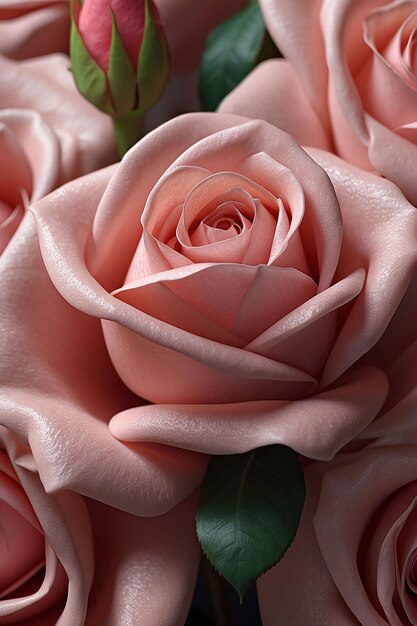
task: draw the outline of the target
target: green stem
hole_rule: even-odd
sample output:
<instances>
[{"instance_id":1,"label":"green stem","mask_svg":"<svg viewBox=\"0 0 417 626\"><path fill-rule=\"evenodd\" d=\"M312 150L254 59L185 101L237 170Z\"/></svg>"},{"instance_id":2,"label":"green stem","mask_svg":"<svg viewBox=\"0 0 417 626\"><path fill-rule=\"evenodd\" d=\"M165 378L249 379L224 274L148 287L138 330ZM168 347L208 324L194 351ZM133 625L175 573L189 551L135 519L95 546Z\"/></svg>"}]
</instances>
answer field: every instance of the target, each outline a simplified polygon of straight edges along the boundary
<instances>
[{"instance_id":1,"label":"green stem","mask_svg":"<svg viewBox=\"0 0 417 626\"><path fill-rule=\"evenodd\" d=\"M136 143L144 136L144 114L138 111L133 111L123 116L113 118L114 127L119 153L121 157Z\"/></svg>"},{"instance_id":2,"label":"green stem","mask_svg":"<svg viewBox=\"0 0 417 626\"><path fill-rule=\"evenodd\" d=\"M211 613L215 626L232 626L226 599L223 583L222 579L212 566L206 557L203 555L201 564L203 577L210 603Z\"/></svg>"}]
</instances>

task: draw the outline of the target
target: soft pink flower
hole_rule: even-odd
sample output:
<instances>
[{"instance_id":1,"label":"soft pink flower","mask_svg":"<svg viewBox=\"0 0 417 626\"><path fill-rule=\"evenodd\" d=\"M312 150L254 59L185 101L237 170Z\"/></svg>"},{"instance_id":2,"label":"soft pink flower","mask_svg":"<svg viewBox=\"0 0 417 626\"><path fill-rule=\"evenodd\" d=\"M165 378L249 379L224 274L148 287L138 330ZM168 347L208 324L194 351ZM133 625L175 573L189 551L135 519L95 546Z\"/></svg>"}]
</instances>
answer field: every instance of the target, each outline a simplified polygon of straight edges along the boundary
<instances>
[{"instance_id":1,"label":"soft pink flower","mask_svg":"<svg viewBox=\"0 0 417 626\"><path fill-rule=\"evenodd\" d=\"M310 158L288 135L265 123L216 114L198 114L180 117L153 132L133 148L119 166L72 183L34 206L45 264L58 290L71 304L88 315L102 319L107 348L119 376L134 393L152 403L121 410L111 423L112 432L123 440L158 442L207 453L234 453L275 442L285 443L309 457L328 458L372 420L386 399L386 376L376 367L349 369L380 339L404 293L415 267L417 214L393 184L357 169L328 153L312 150Z\"/></svg>"},{"instance_id":2,"label":"soft pink flower","mask_svg":"<svg viewBox=\"0 0 417 626\"><path fill-rule=\"evenodd\" d=\"M36 60L18 62L0 58L0 159L0 253L4 250L19 223L28 204L41 198L58 186L71 179L103 166L117 159L113 130L109 119L94 108L78 94L68 69L68 59L60 55L51 55Z\"/></svg>"},{"instance_id":3,"label":"soft pink flower","mask_svg":"<svg viewBox=\"0 0 417 626\"><path fill-rule=\"evenodd\" d=\"M287 61L274 61L257 69L235 96L231 96L222 108L223 111L249 115L258 114L268 94L265 113L261 116L289 131L300 126L295 135L305 145L323 146L323 136L336 153L350 162L370 171L375 170L397 184L412 203L417 205L417 185L414 173L417 167L417 83L416 46L417 4L416 0L370 0L365 2L313 0L307 3L302 0L260 0L268 28Z\"/></svg>"},{"instance_id":4,"label":"soft pink flower","mask_svg":"<svg viewBox=\"0 0 417 626\"><path fill-rule=\"evenodd\" d=\"M41 458L37 467L28 441L23 441L5 427L0 427L0 505L1 525L0 622L36 626L53 626L58 623L67 626L97 625L120 626L127 619L149 626L159 623L176 625L184 622L196 571L198 549L193 533L194 499L186 501L171 512L154 520L141 519L85 498L70 491L47 493L39 477L39 468L45 461ZM174 527L176 542L169 540Z\"/></svg>"},{"instance_id":5,"label":"soft pink flower","mask_svg":"<svg viewBox=\"0 0 417 626\"><path fill-rule=\"evenodd\" d=\"M265 626L280 624L319 626L330 624L345 626L373 625L378 626L417 624L416 582L417 578L417 433L416 417L417 397L417 343L413 342L391 368L389 374L390 392L385 406L376 420L355 440L329 463L313 463L306 470L307 500L296 539L281 562L258 581L258 591L263 622Z\"/></svg>"}]
</instances>

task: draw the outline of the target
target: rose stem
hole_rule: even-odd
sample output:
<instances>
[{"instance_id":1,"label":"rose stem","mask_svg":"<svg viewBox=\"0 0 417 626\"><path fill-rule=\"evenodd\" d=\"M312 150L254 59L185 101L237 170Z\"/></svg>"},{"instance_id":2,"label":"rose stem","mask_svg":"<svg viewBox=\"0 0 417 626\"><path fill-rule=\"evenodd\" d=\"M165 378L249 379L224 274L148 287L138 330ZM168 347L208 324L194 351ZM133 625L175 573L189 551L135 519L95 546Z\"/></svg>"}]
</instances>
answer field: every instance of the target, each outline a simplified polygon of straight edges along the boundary
<instances>
[{"instance_id":1,"label":"rose stem","mask_svg":"<svg viewBox=\"0 0 417 626\"><path fill-rule=\"evenodd\" d=\"M211 610L211 614L214 621L215 626L232 626L226 599L222 578L215 570L206 557L202 554L202 574L209 600Z\"/></svg>"},{"instance_id":2,"label":"rose stem","mask_svg":"<svg viewBox=\"0 0 417 626\"><path fill-rule=\"evenodd\" d=\"M120 156L123 157L126 152L144 136L144 114L138 111L132 111L123 116L113 118L113 123Z\"/></svg>"}]
</instances>

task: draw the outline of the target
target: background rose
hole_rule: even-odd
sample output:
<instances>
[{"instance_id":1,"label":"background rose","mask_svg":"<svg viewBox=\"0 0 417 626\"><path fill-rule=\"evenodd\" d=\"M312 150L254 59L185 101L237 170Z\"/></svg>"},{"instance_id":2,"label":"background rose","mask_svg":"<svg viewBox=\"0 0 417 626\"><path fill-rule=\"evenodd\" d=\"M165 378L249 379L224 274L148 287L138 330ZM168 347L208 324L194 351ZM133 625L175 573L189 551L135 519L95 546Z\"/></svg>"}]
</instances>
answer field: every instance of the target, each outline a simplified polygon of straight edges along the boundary
<instances>
[{"instance_id":1,"label":"background rose","mask_svg":"<svg viewBox=\"0 0 417 626\"><path fill-rule=\"evenodd\" d=\"M0 619L6 623L56 624L60 614L63 624L83 625L87 609L87 602L93 574L93 549L91 531L87 509L81 496L68 492L52 495L46 494L36 472L28 446L23 444L7 429L0 427L0 502L2 537L1 559L2 563L0 584L1 588ZM40 615L40 622L35 620Z\"/></svg>"},{"instance_id":2,"label":"background rose","mask_svg":"<svg viewBox=\"0 0 417 626\"><path fill-rule=\"evenodd\" d=\"M221 111L252 115L259 106L263 107L268 120L289 131L300 125L295 135L305 145L322 145L324 135L340 156L365 169L376 170L396 183L413 204L417 204L417 185L412 174L417 164L416 114L417 92L415 53L417 2L406 0L391 2L382 0L335 2L294 2L286 0L260 0L267 25L276 43L288 61L274 61L258 68L239 91L240 102L233 98L225 103Z\"/></svg>"},{"instance_id":3,"label":"background rose","mask_svg":"<svg viewBox=\"0 0 417 626\"><path fill-rule=\"evenodd\" d=\"M0 588L0 619L3 623L24 624L32 626L53 626L58 623L66 626L96 625L118 626L127 619L150 625L157 623L176 624L185 622L197 561L198 546L189 539L193 532L192 517L195 499L187 500L169 514L148 521L105 506L69 491L47 494L39 478L30 447L5 428L0 426L0 505L2 536ZM169 540L167 528L177 527L175 544ZM184 559L182 551L189 557Z\"/></svg>"},{"instance_id":4,"label":"background rose","mask_svg":"<svg viewBox=\"0 0 417 626\"><path fill-rule=\"evenodd\" d=\"M347 625L368 624L417 624L416 585L417 553L416 549L417 449L415 412L417 396L416 375L417 345L415 341L392 367L389 374L390 393L381 415L355 440L345 450L329 463L315 463L306 468L307 499L300 527L293 545L279 565L259 580L258 587L262 616L265 626L283 623L320 625L330 623ZM303 603L298 600L303 593Z\"/></svg>"},{"instance_id":5,"label":"background rose","mask_svg":"<svg viewBox=\"0 0 417 626\"><path fill-rule=\"evenodd\" d=\"M69 0L3 0L0 9L0 54L16 59L23 59L58 52L68 52L69 46Z\"/></svg>"},{"instance_id":6,"label":"background rose","mask_svg":"<svg viewBox=\"0 0 417 626\"><path fill-rule=\"evenodd\" d=\"M119 374L135 393L160 404L137 407L121 413L112 421L113 434L134 441L158 441L206 452L229 453L281 441L307 455L327 458L372 419L386 398L385 376L375 368L358 369L346 376L342 374L379 339L402 296L414 269L416 213L393 184L351 167L330 154L315 152L314 156L330 174L337 196L324 171L288 136L267 124L213 114L180 117L151 133L127 154L104 193L110 174L97 173L34 205L46 267L60 292L76 307L103 320L108 348ZM218 256L192 259L191 255L215 253L215 247L188 247L186 256L178 254L178 245L161 245L162 228L170 239L187 197L186 224L207 215L211 221L218 205L229 202L228 211L244 213L249 224L243 237L255 240L237 251L240 235L217 244ZM253 226L258 218L266 249L261 249ZM110 296L109 292L121 286L130 264L127 286ZM277 267L266 265L273 248ZM139 219L142 214L146 227L141 241Z\"/></svg>"},{"instance_id":7,"label":"background rose","mask_svg":"<svg viewBox=\"0 0 417 626\"><path fill-rule=\"evenodd\" d=\"M0 57L0 143L1 147L0 166L0 253L5 248L18 225L29 202L36 201L64 182L107 164L117 159L117 154L111 121L106 116L94 108L78 94L68 69L68 58L60 55L51 55L34 61L16 62Z\"/></svg>"}]
</instances>

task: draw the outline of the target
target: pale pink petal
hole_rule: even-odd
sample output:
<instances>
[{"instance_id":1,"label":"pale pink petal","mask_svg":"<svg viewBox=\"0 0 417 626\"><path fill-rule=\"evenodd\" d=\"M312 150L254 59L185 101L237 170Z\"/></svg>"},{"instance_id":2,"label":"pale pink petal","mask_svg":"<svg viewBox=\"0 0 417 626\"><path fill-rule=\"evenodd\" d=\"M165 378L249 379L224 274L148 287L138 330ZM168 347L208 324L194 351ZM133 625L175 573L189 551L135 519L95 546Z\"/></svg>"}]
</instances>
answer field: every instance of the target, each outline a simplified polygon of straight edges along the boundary
<instances>
[{"instance_id":1,"label":"pale pink petal","mask_svg":"<svg viewBox=\"0 0 417 626\"><path fill-rule=\"evenodd\" d=\"M202 456L159 446L125 446L117 442L108 431L107 424L112 415L139 402L121 383L114 371L106 353L99 320L80 313L59 296L46 273L40 255L32 216L28 214L1 259L2 288L1 315L6 340L2 342L0 360L2 385L0 423L11 428L25 441L30 440L33 456L46 490L53 492L68 488L137 514L150 515L165 512L195 489L204 475L207 460ZM100 174L105 186L109 174ZM96 181L96 196L102 191ZM94 196L91 192L88 200L94 204Z\"/></svg>"},{"instance_id":2,"label":"pale pink petal","mask_svg":"<svg viewBox=\"0 0 417 626\"><path fill-rule=\"evenodd\" d=\"M251 118L257 118L262 119L284 130L294 137L299 144L331 150L332 142L330 133L326 132L322 121L323 117L310 102L299 79L292 66L287 61L274 59L266 61L257 66L222 102L218 108L218 112L242 115Z\"/></svg>"},{"instance_id":3,"label":"pale pink petal","mask_svg":"<svg viewBox=\"0 0 417 626\"><path fill-rule=\"evenodd\" d=\"M334 92L343 114L362 142L367 145L369 141L369 134L365 124L364 113L359 94L355 88L351 73L355 73L369 57L371 53L363 40L362 31L362 23L368 12L376 2L372 0L352 4L351 0L342 0L337 3L324 2L320 17L326 54L326 60L329 70L329 80L328 93Z\"/></svg>"},{"instance_id":4,"label":"pale pink petal","mask_svg":"<svg viewBox=\"0 0 417 626\"><path fill-rule=\"evenodd\" d=\"M360 292L364 283L364 270L359 270L332 286L324 292L315 295L311 293L310 299L291 311L272 325L246 346L246 349L261 352L268 351L276 345L308 327L355 298Z\"/></svg>"},{"instance_id":5,"label":"pale pink petal","mask_svg":"<svg viewBox=\"0 0 417 626\"><path fill-rule=\"evenodd\" d=\"M119 299L129 304L136 309L142 311L158 320L162 320L175 327L185 329L189 332L201 337L205 337L223 344L244 347L245 343L244 339L231 332L221 325L222 320L216 320L210 319L210 312L202 311L201 306L197 309L181 297L181 289L179 296L175 292L175 279L168 274L164 275L156 274L147 280L137 281L128 284L112 293ZM180 282L182 288L183 277L178 277ZM193 268L194 272L202 268ZM219 285L216 279L213 284ZM203 279L206 273L202 271Z\"/></svg>"},{"instance_id":6,"label":"pale pink petal","mask_svg":"<svg viewBox=\"0 0 417 626\"><path fill-rule=\"evenodd\" d=\"M110 118L96 109L78 93L69 69L69 59L63 55L56 54L27 61L17 62L4 58L0 58L0 96L3 108L35 109L58 136L61 146L60 183L64 182L82 174L115 161L117 157L113 128Z\"/></svg>"},{"instance_id":7,"label":"pale pink petal","mask_svg":"<svg viewBox=\"0 0 417 626\"><path fill-rule=\"evenodd\" d=\"M360 93L363 106L367 113L384 125L392 129L400 125L416 121L417 97L415 86L411 86L405 82L404 77L398 74L383 54L378 41L378 29L382 29L382 34L386 35L386 29L380 21L390 25L394 19L404 19L411 9L410 3L402 6L396 5L389 12L385 6L385 11L373 11L367 18L365 24L364 39L374 53L371 60L355 81Z\"/></svg>"},{"instance_id":8,"label":"pale pink petal","mask_svg":"<svg viewBox=\"0 0 417 626\"><path fill-rule=\"evenodd\" d=\"M417 183L414 177L409 175L409 171L417 167L417 145L409 141L394 131L384 126L369 116L366 120L370 135L369 148L368 147L369 159L374 167L383 175L390 179L400 188L411 203L417 204Z\"/></svg>"},{"instance_id":9,"label":"pale pink petal","mask_svg":"<svg viewBox=\"0 0 417 626\"><path fill-rule=\"evenodd\" d=\"M195 533L195 497L191 497L163 516L147 519L131 516L93 501L89 501L89 508L95 530L96 564L96 574L90 600L90 608L86 625L95 626L102 624L113 626L128 624L179 626L185 623L193 592L200 556L200 552Z\"/></svg>"},{"instance_id":10,"label":"pale pink petal","mask_svg":"<svg viewBox=\"0 0 417 626\"><path fill-rule=\"evenodd\" d=\"M317 294L317 285L310 277L292 268L283 268L272 266L258 265L253 281L242 298L233 325L233 332L244 338L248 344L255 340L276 322Z\"/></svg>"},{"instance_id":11,"label":"pale pink petal","mask_svg":"<svg viewBox=\"0 0 417 626\"><path fill-rule=\"evenodd\" d=\"M12 462L18 478L23 487L37 517L45 538L44 558L46 562L45 577L38 590L26 596L14 594L10 600L7 596L0 601L0 616L16 615L20 621L28 617L34 616L53 605L65 595L64 579L68 579L68 594L61 618L62 624L72 624L82 626L86 614L88 597L93 573L93 558L90 525L87 511L83 499L77 494L65 492L50 497L46 494L37 474L21 465L21 459L25 458L26 463L33 461L27 447L11 433L2 428L0 434L2 442Z\"/></svg>"},{"instance_id":12,"label":"pale pink petal","mask_svg":"<svg viewBox=\"0 0 417 626\"><path fill-rule=\"evenodd\" d=\"M309 265L303 245L301 232L306 239L311 245L308 227L305 230L302 224L305 213L305 198L302 185L291 170L281 164L264 152L258 152L246 160L242 167L242 172L256 179L258 183L266 186L277 198L277 207L278 215L274 237L270 250L269 264L284 267L291 267L309 275L313 273ZM311 250L312 254L310 262L313 268L316 261L316 252Z\"/></svg>"},{"instance_id":13,"label":"pale pink petal","mask_svg":"<svg viewBox=\"0 0 417 626\"><path fill-rule=\"evenodd\" d=\"M307 207L303 221L302 234L307 257L314 258L318 266L319 288L324 289L330 285L339 257L342 232L342 224L339 206L332 186L327 176L314 160L306 158L306 154L290 136L267 123L259 120L254 120L225 130L221 134L210 136L193 145L176 160L171 167L182 165L198 165L214 171L232 170L246 173L245 162L258 152L265 152L283 166L289 169L302 186ZM270 176L271 168L263 172L263 179L258 181L254 175L250 177L257 183L262 184L265 188L274 187L274 181ZM271 142L271 132L276 137L276 141Z\"/></svg>"},{"instance_id":14,"label":"pale pink petal","mask_svg":"<svg viewBox=\"0 0 417 626\"><path fill-rule=\"evenodd\" d=\"M30 168L29 172L32 183L26 188L29 200L33 202L41 198L54 189L58 183L60 175L60 147L58 137L37 111L26 109L2 109L0 113L0 123L4 124L8 132L12 133L24 156L20 160L22 164L25 159ZM1 181L1 194L4 199L5 182ZM10 180L14 173L10 171L8 185L12 184ZM15 189L25 188L23 185L14 185ZM3 166L3 172L9 171L7 167Z\"/></svg>"},{"instance_id":15,"label":"pale pink petal","mask_svg":"<svg viewBox=\"0 0 417 626\"><path fill-rule=\"evenodd\" d=\"M307 3L302 0L259 0L267 27L278 47L294 68L304 84L308 98L326 129L328 123L327 114L327 69L320 25L320 13L322 5L322 0L312 0Z\"/></svg>"},{"instance_id":16,"label":"pale pink petal","mask_svg":"<svg viewBox=\"0 0 417 626\"><path fill-rule=\"evenodd\" d=\"M415 208L409 204L400 191L390 182L358 169L343 162L337 156L311 149L312 154L330 176L339 200L344 222L344 236L337 278L341 278L361 267L367 272L364 288L356 299L331 352L321 379L321 384L326 387L375 344L385 330L404 294L415 271L417 254L416 246L417 216Z\"/></svg>"},{"instance_id":17,"label":"pale pink petal","mask_svg":"<svg viewBox=\"0 0 417 626\"><path fill-rule=\"evenodd\" d=\"M308 486L305 502L299 527L295 539L281 561L257 581L257 591L261 617L263 626L275 626L279 623L295 626L323 626L335 623L339 626L361 626L344 602L328 571L318 545L313 524L313 517L316 510L320 492L320 483L316 476L321 474L319 465L315 464L305 470Z\"/></svg>"},{"instance_id":18,"label":"pale pink petal","mask_svg":"<svg viewBox=\"0 0 417 626\"><path fill-rule=\"evenodd\" d=\"M337 465L324 478L318 510L314 518L317 540L329 571L344 599L361 624L373 623L384 624L388 623L374 607L364 588L367 578L362 578L357 561L359 549L368 524L381 505L406 484L415 480L415 448L406 447L390 447L385 453L378 450L370 450L360 455L352 455L350 459L341 457ZM390 569L382 568L377 576L380 584L388 584ZM348 508L339 499L340 505L336 504L342 493L344 503L349 502ZM366 545L361 548L366 551ZM362 479L366 474L367 480Z\"/></svg>"},{"instance_id":19,"label":"pale pink petal","mask_svg":"<svg viewBox=\"0 0 417 626\"><path fill-rule=\"evenodd\" d=\"M180 445L185 448L211 454L231 454L242 453L257 447L279 443L284 444L311 458L329 459L368 424L372 421L384 403L388 389L387 381L382 372L374 368L354 371L340 380L338 386L304 400L290 402L276 401L241 402L228 404L184 405L148 405L127 410L116 415L110 422L110 428L115 437L128 441L156 441L171 445Z\"/></svg>"}]
</instances>

